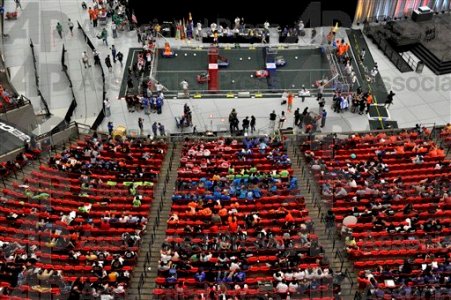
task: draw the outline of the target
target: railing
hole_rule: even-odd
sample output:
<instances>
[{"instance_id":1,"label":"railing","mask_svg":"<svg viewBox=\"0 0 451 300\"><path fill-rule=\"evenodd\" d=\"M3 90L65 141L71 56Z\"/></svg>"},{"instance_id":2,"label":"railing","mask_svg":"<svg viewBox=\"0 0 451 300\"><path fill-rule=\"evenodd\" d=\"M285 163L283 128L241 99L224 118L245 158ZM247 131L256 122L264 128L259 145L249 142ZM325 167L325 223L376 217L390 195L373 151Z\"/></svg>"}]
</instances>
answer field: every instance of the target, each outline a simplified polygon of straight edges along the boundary
<instances>
[{"instance_id":1,"label":"railing","mask_svg":"<svg viewBox=\"0 0 451 300\"><path fill-rule=\"evenodd\" d=\"M44 107L46 113L44 114L48 117L52 116L51 115L47 102L43 96L39 86L39 75L37 67L37 63L36 56L35 54L33 41L30 38L30 46L32 54L34 70L35 74L35 82L38 95L39 96Z\"/></svg>"},{"instance_id":2,"label":"railing","mask_svg":"<svg viewBox=\"0 0 451 300\"><path fill-rule=\"evenodd\" d=\"M402 52L401 55L401 56L408 65L415 71L418 65L418 60L414 59L410 54L406 52Z\"/></svg>"},{"instance_id":3,"label":"railing","mask_svg":"<svg viewBox=\"0 0 451 300\"><path fill-rule=\"evenodd\" d=\"M100 67L102 78L102 109L99 113L96 119L92 125L91 128L92 130L96 130L103 121L105 117L105 105L104 101L106 98L106 93L107 95L106 89L105 78L105 74L101 64L100 62ZM88 36L79 22L77 22L78 26L78 28L82 33L84 37L87 44L92 51L93 52L97 51L96 50L93 44Z\"/></svg>"},{"instance_id":4,"label":"railing","mask_svg":"<svg viewBox=\"0 0 451 300\"><path fill-rule=\"evenodd\" d=\"M293 135L289 136L287 141L293 148L296 158L295 162L301 170L301 177L305 180L307 187L307 192L311 193L313 206L318 209L318 215L320 218L321 222L325 223L325 233L327 233L328 239L332 240L334 253L335 258L339 260L340 264L340 270L351 285L349 291L350 293L356 283L351 272L346 268L343 274L343 267L346 260L346 254L343 250L343 248L337 248L337 240L342 241L341 235L335 225L330 226L326 223L325 216L322 210L330 207L333 203L335 197L332 197L332 203L329 201L323 201L321 189L319 185L315 180L309 169L309 166L303 164L302 161L303 154L300 149L301 144L308 141L310 144L311 150L326 149L333 149L336 142L336 134L320 134L316 135ZM429 138L434 139L439 135L443 127L444 126L437 126L433 123L429 124L423 124L423 126L429 128L431 133ZM367 133L378 134L376 133L398 134L407 130L415 130L415 128L408 129L400 129L380 130L360 132L362 135ZM356 132L349 132L347 133L340 133L340 136L352 136ZM363 295L359 292L356 292L354 299L362 299ZM334 152L330 153L334 158Z\"/></svg>"},{"instance_id":5,"label":"railing","mask_svg":"<svg viewBox=\"0 0 451 300\"><path fill-rule=\"evenodd\" d=\"M340 64L337 59L337 57L333 50L334 49L330 46L325 46L326 55L328 59L331 66L332 73L332 77L335 78L333 84L333 88L337 90L339 90L343 92L350 92L352 86L349 82L346 76L343 74L341 65Z\"/></svg>"},{"instance_id":6,"label":"railing","mask_svg":"<svg viewBox=\"0 0 451 300\"><path fill-rule=\"evenodd\" d=\"M162 193L159 200L158 206L157 215L154 220L152 228L149 242L147 245L147 251L145 257L145 261L143 267L143 272L140 274L139 279L138 288L137 286L138 295L136 299L140 300L142 295L141 292L143 287L145 283L145 280L148 276L148 269L151 263L152 255L152 249L161 221L161 213L163 209L166 192L166 187L169 182L170 178L170 173L172 170L172 166L174 159L174 152L176 148L176 144L172 143L169 160L169 163L166 176L165 176L162 189ZM159 253L155 254L159 256Z\"/></svg>"}]
</instances>

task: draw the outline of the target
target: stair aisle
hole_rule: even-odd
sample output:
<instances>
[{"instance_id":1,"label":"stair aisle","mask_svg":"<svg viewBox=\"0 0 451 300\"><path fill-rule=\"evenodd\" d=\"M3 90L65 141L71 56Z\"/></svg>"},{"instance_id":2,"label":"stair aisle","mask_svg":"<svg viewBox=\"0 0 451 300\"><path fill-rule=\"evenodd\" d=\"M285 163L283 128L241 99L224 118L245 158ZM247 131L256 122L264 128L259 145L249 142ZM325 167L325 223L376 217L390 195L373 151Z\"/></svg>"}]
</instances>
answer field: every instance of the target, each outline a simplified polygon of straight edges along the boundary
<instances>
[{"instance_id":1,"label":"stair aisle","mask_svg":"<svg viewBox=\"0 0 451 300\"><path fill-rule=\"evenodd\" d=\"M292 161L293 175L298 177L301 194L305 200L306 207L309 211L309 215L314 223L314 229L315 233L318 237L319 243L324 248L326 256L330 263L331 267L335 273L340 272L344 278L341 284L341 300L353 299L356 291L356 278L352 263L343 255L344 243L337 237L334 229L327 228L322 216L328 211L321 202L321 200L313 185L313 178L306 167L306 164L295 144L288 147L288 155Z\"/></svg>"},{"instance_id":2,"label":"stair aisle","mask_svg":"<svg viewBox=\"0 0 451 300\"><path fill-rule=\"evenodd\" d=\"M143 235L140 248L137 264L134 270L132 278L130 282L128 299L152 299L152 291L155 286L155 279L157 275L158 263L160 257L159 253L161 245L164 241L167 224L166 222L171 206L171 196L174 189L177 176L177 170L180 160L181 146L173 143L170 150L165 159L161 171L159 182L155 189L154 193L155 205L152 206L149 217L147 232Z\"/></svg>"}]
</instances>

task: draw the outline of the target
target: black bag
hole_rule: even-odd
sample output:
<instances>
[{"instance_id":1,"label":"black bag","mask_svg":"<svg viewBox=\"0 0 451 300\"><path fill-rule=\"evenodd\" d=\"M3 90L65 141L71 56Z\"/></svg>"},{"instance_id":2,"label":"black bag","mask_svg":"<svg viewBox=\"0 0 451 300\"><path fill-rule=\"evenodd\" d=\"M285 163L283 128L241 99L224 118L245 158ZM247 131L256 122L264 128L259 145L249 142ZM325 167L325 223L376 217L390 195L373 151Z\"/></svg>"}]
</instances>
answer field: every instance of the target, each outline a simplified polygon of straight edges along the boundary
<instances>
[{"instance_id":1,"label":"black bag","mask_svg":"<svg viewBox=\"0 0 451 300\"><path fill-rule=\"evenodd\" d=\"M283 105L287 104L287 100L282 100L281 105Z\"/></svg>"}]
</instances>

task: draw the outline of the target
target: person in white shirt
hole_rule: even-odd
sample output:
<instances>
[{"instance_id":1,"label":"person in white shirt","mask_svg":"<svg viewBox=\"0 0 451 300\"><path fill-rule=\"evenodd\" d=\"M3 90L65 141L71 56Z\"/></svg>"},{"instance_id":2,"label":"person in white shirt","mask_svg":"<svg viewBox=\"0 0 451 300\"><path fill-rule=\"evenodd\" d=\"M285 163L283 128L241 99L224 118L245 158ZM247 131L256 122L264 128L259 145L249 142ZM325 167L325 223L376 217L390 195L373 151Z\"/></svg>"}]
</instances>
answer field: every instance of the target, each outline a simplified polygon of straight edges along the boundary
<instances>
[{"instance_id":1,"label":"person in white shirt","mask_svg":"<svg viewBox=\"0 0 451 300\"><path fill-rule=\"evenodd\" d=\"M294 275L292 271L291 270L287 270L289 271L285 272L284 277L286 281L292 281L294 277Z\"/></svg>"},{"instance_id":2,"label":"person in white shirt","mask_svg":"<svg viewBox=\"0 0 451 300\"><path fill-rule=\"evenodd\" d=\"M161 83L157 81L155 85L156 92L159 93L163 91L164 87Z\"/></svg>"},{"instance_id":3,"label":"person in white shirt","mask_svg":"<svg viewBox=\"0 0 451 300\"><path fill-rule=\"evenodd\" d=\"M264 28L267 30L269 30L270 24L267 20L264 24Z\"/></svg>"},{"instance_id":4,"label":"person in white shirt","mask_svg":"<svg viewBox=\"0 0 451 300\"><path fill-rule=\"evenodd\" d=\"M183 80L180 84L183 90L184 94L185 97L189 97L189 90L188 92L189 85L187 81L185 80Z\"/></svg>"},{"instance_id":5,"label":"person in white shirt","mask_svg":"<svg viewBox=\"0 0 451 300\"><path fill-rule=\"evenodd\" d=\"M82 54L82 61L84 65L85 68L91 67L90 62L89 64L89 59L86 51L85 50Z\"/></svg>"},{"instance_id":6,"label":"person in white shirt","mask_svg":"<svg viewBox=\"0 0 451 300\"><path fill-rule=\"evenodd\" d=\"M108 117L111 115L111 111L110 106L111 108L111 103L109 99L107 98L105 98L104 103L105 112L105 116Z\"/></svg>"},{"instance_id":7,"label":"person in white shirt","mask_svg":"<svg viewBox=\"0 0 451 300\"><path fill-rule=\"evenodd\" d=\"M277 284L276 289L279 294L284 294L288 292L288 285L283 281L282 281Z\"/></svg>"},{"instance_id":8,"label":"person in white shirt","mask_svg":"<svg viewBox=\"0 0 451 300\"><path fill-rule=\"evenodd\" d=\"M284 278L284 273L281 271L279 271L273 274L273 278L277 281L281 282Z\"/></svg>"},{"instance_id":9,"label":"person in white shirt","mask_svg":"<svg viewBox=\"0 0 451 300\"><path fill-rule=\"evenodd\" d=\"M290 293L296 293L299 286L297 282L295 280L294 282L290 282L289 285L288 289Z\"/></svg>"}]
</instances>

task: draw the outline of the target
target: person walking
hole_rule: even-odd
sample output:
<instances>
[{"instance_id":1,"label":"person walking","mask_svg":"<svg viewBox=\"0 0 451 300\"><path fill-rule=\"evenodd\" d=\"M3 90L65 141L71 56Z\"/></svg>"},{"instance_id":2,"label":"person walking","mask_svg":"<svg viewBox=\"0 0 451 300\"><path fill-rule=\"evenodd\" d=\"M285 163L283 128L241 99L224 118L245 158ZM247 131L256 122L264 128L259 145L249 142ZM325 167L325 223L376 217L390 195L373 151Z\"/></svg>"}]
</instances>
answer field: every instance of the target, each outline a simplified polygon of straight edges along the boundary
<instances>
[{"instance_id":1,"label":"person walking","mask_svg":"<svg viewBox=\"0 0 451 300\"><path fill-rule=\"evenodd\" d=\"M278 129L282 129L285 121L286 120L285 113L286 112L282 111L280 116L279 119Z\"/></svg>"},{"instance_id":2,"label":"person walking","mask_svg":"<svg viewBox=\"0 0 451 300\"><path fill-rule=\"evenodd\" d=\"M251 130L251 134L253 134L256 130L255 125L256 127L256 119L254 115L251 116L250 126Z\"/></svg>"},{"instance_id":3,"label":"person walking","mask_svg":"<svg viewBox=\"0 0 451 300\"><path fill-rule=\"evenodd\" d=\"M277 118L277 116L275 112L275 110L273 110L271 114L270 112L269 121L269 128L271 132L274 131L275 127L275 123Z\"/></svg>"},{"instance_id":4,"label":"person walking","mask_svg":"<svg viewBox=\"0 0 451 300\"><path fill-rule=\"evenodd\" d=\"M114 39L117 38L117 27L115 23L113 21L111 27L112 32L112 36Z\"/></svg>"},{"instance_id":5,"label":"person walking","mask_svg":"<svg viewBox=\"0 0 451 300\"><path fill-rule=\"evenodd\" d=\"M326 122L327 114L326 110L323 110L321 114L321 126L319 127L323 128L324 127Z\"/></svg>"},{"instance_id":6,"label":"person walking","mask_svg":"<svg viewBox=\"0 0 451 300\"><path fill-rule=\"evenodd\" d=\"M189 86L188 82L185 80L183 80L180 84L181 86L185 97L189 97L189 89L188 91Z\"/></svg>"},{"instance_id":7,"label":"person walking","mask_svg":"<svg viewBox=\"0 0 451 300\"><path fill-rule=\"evenodd\" d=\"M391 90L387 96L387 98L384 105L387 110L393 103L393 98L396 94Z\"/></svg>"},{"instance_id":8,"label":"person walking","mask_svg":"<svg viewBox=\"0 0 451 300\"><path fill-rule=\"evenodd\" d=\"M140 136L144 135L143 134L144 126L144 120L141 118L138 119L138 124L140 131Z\"/></svg>"},{"instance_id":9,"label":"person walking","mask_svg":"<svg viewBox=\"0 0 451 300\"><path fill-rule=\"evenodd\" d=\"M67 24L71 34L73 36L74 23L72 22L70 18L68 20L68 24Z\"/></svg>"},{"instance_id":10,"label":"person walking","mask_svg":"<svg viewBox=\"0 0 451 300\"><path fill-rule=\"evenodd\" d=\"M107 126L108 128L109 135L112 136L114 127L113 124L114 123L110 121Z\"/></svg>"},{"instance_id":11,"label":"person walking","mask_svg":"<svg viewBox=\"0 0 451 300\"><path fill-rule=\"evenodd\" d=\"M101 33L101 37L103 41L103 42L107 47L108 45L108 33L106 29L107 28L103 28L102 32Z\"/></svg>"},{"instance_id":12,"label":"person walking","mask_svg":"<svg viewBox=\"0 0 451 300\"><path fill-rule=\"evenodd\" d=\"M161 136L165 136L165 128L163 124L159 123L158 124L158 129L160 133Z\"/></svg>"},{"instance_id":13,"label":"person walking","mask_svg":"<svg viewBox=\"0 0 451 300\"><path fill-rule=\"evenodd\" d=\"M123 64L123 55L119 50L116 55L116 57L119 62L122 68Z\"/></svg>"},{"instance_id":14,"label":"person walking","mask_svg":"<svg viewBox=\"0 0 451 300\"><path fill-rule=\"evenodd\" d=\"M112 66L110 56L109 54L105 59L105 64L107 67L110 73L112 72Z\"/></svg>"},{"instance_id":15,"label":"person walking","mask_svg":"<svg viewBox=\"0 0 451 300\"><path fill-rule=\"evenodd\" d=\"M85 68L85 69L92 66L90 64L89 62L89 59L86 51L85 50L82 54L82 61Z\"/></svg>"},{"instance_id":16,"label":"person walking","mask_svg":"<svg viewBox=\"0 0 451 300\"><path fill-rule=\"evenodd\" d=\"M111 115L111 103L109 99L107 98L105 98L104 103L105 116L108 117Z\"/></svg>"},{"instance_id":17,"label":"person walking","mask_svg":"<svg viewBox=\"0 0 451 300\"><path fill-rule=\"evenodd\" d=\"M113 62L116 63L117 53L117 51L114 45L112 45L111 50L112 55L111 55L113 59Z\"/></svg>"},{"instance_id":18,"label":"person walking","mask_svg":"<svg viewBox=\"0 0 451 300\"><path fill-rule=\"evenodd\" d=\"M58 22L56 26L56 29L61 39L63 38L62 32L63 34L63 28L60 22Z\"/></svg>"},{"instance_id":19,"label":"person walking","mask_svg":"<svg viewBox=\"0 0 451 300\"><path fill-rule=\"evenodd\" d=\"M16 5L16 11L20 8L22 11L21 1L19 0L14 0L14 1Z\"/></svg>"},{"instance_id":20,"label":"person walking","mask_svg":"<svg viewBox=\"0 0 451 300\"><path fill-rule=\"evenodd\" d=\"M152 130L154 137L157 137L158 135L157 130L158 132L158 126L157 122L154 122L152 125Z\"/></svg>"}]
</instances>

